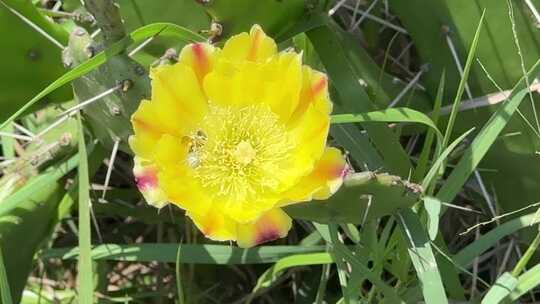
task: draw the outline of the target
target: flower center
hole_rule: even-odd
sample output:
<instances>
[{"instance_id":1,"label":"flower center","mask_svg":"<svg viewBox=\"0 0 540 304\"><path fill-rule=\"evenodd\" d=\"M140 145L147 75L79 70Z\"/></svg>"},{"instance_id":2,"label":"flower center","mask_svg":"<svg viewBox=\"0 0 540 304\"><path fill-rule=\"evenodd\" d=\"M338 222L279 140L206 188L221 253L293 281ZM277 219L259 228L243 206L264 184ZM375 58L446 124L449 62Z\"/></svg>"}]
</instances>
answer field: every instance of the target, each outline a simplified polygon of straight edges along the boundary
<instances>
[{"instance_id":1,"label":"flower center","mask_svg":"<svg viewBox=\"0 0 540 304\"><path fill-rule=\"evenodd\" d=\"M191 143L187 161L190 166L194 168L196 176L207 190L209 194L229 202L236 202L255 199L258 195L277 191L281 183L280 178L280 172L286 170L290 159L290 151L294 148L294 144L283 125L269 107L264 105L254 105L243 107L221 107L210 103L209 111L198 127L198 131L190 137Z\"/></svg>"},{"instance_id":2,"label":"flower center","mask_svg":"<svg viewBox=\"0 0 540 304\"><path fill-rule=\"evenodd\" d=\"M240 143L236 145L235 149L232 154L232 157L233 155L235 161L242 165L247 165L252 162L256 155L256 151L253 148L249 142L243 140Z\"/></svg>"}]
</instances>

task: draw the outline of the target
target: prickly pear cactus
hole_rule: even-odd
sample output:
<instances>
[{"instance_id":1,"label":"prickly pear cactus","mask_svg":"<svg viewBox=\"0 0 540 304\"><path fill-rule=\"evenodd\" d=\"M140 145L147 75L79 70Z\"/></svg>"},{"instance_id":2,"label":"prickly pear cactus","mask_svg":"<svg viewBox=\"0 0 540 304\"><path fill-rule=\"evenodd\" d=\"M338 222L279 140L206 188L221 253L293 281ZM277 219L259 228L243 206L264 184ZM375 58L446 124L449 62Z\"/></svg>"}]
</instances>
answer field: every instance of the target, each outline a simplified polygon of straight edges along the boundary
<instances>
[{"instance_id":1,"label":"prickly pear cactus","mask_svg":"<svg viewBox=\"0 0 540 304\"><path fill-rule=\"evenodd\" d=\"M120 53L109 58L103 65L73 82L74 93L79 103L83 103L100 94L111 93L100 98L98 102L92 103L82 109L88 120L88 125L93 131L96 137L107 147L111 148L119 141L121 150L128 152L127 139L131 132L130 118L141 100L149 97L150 85L148 74L144 68L125 53ZM92 39L87 31L80 27L73 30L70 36L68 46L63 54L63 61L65 65L72 68L87 60L103 49L125 37L125 32L121 23L115 22L120 19L117 7L110 1L87 1L86 5L88 10L94 14L103 34L103 41L99 42Z\"/></svg>"},{"instance_id":2,"label":"prickly pear cactus","mask_svg":"<svg viewBox=\"0 0 540 304\"><path fill-rule=\"evenodd\" d=\"M111 57L104 65L74 81L73 86L74 93L79 103L90 99L101 93L113 90L110 94L83 108L83 112L88 120L88 125L94 132L96 136L105 146L112 147L115 141L120 141L120 148L124 151L129 151L127 144L127 139L131 132L130 116L135 110L141 100L149 96L150 86L148 75L145 69L125 54L121 54ZM92 57L103 47L92 40L88 32L82 28L76 28L70 36L69 44L63 55L64 65L74 67Z\"/></svg>"},{"instance_id":3,"label":"prickly pear cactus","mask_svg":"<svg viewBox=\"0 0 540 304\"><path fill-rule=\"evenodd\" d=\"M298 219L310 220L325 223L356 223L361 224L380 217L393 214L401 209L410 207L421 199L423 194L423 190L421 186L402 179L400 177L383 173L378 173L368 171L364 172L352 174L345 178L342 188L334 195L327 200L323 201L313 201L289 206L284 209L291 216Z\"/></svg>"}]
</instances>

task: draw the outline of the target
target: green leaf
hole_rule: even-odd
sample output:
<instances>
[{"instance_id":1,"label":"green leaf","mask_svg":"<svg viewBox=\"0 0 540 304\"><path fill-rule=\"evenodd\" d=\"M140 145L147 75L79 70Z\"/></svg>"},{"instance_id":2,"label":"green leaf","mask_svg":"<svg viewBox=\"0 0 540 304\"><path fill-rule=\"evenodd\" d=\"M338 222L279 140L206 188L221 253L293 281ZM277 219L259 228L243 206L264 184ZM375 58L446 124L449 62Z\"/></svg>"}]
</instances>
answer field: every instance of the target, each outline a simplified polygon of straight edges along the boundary
<instances>
[{"instance_id":1,"label":"green leaf","mask_svg":"<svg viewBox=\"0 0 540 304\"><path fill-rule=\"evenodd\" d=\"M524 294L530 291L534 288L540 285L540 264L530 269L518 277L517 281L517 285L513 289L510 294L507 298L510 301L514 303Z\"/></svg>"},{"instance_id":2,"label":"green leaf","mask_svg":"<svg viewBox=\"0 0 540 304\"><path fill-rule=\"evenodd\" d=\"M422 189L416 185L403 180L399 177L387 174L380 174L367 171L349 175L345 178L343 186L335 194L325 201L312 201L308 203L302 203L294 204L284 207L284 211L294 218L314 221L322 223L362 223L388 215L392 214L400 209L412 206L420 197L422 193Z\"/></svg>"},{"instance_id":3,"label":"green leaf","mask_svg":"<svg viewBox=\"0 0 540 304\"><path fill-rule=\"evenodd\" d=\"M224 245L205 245L183 244L179 255L181 263L194 264L221 264L225 265L236 264L250 264L273 263L282 258L291 255L303 253L316 253L325 252L325 246L262 246L246 249ZM97 261L104 260L151 262L151 261L172 263L177 262L178 244L172 244L151 243L147 244L128 245L112 244L102 244L92 249L92 259ZM57 248L45 250L38 256L42 259L56 258L69 259L77 258L79 254L79 248Z\"/></svg>"},{"instance_id":4,"label":"green leaf","mask_svg":"<svg viewBox=\"0 0 540 304\"><path fill-rule=\"evenodd\" d=\"M7 304L12 304L13 302L11 294L11 291L8 280L8 275L7 275L5 266L3 254L1 248L0 249L0 291L2 303Z\"/></svg>"},{"instance_id":5,"label":"green leaf","mask_svg":"<svg viewBox=\"0 0 540 304\"><path fill-rule=\"evenodd\" d=\"M422 184L423 187L426 188L431 185L436 180L434 179L439 172L441 167L446 161L447 158L450 154L474 129L471 129L463 134L452 142L452 143L445 148L439 156L423 179Z\"/></svg>"},{"instance_id":6,"label":"green leaf","mask_svg":"<svg viewBox=\"0 0 540 304\"><path fill-rule=\"evenodd\" d=\"M390 109L354 114L340 114L332 115L331 120L331 124L356 123L379 122L390 122L413 123L417 123L426 125L434 131L440 146L443 138L441 133L431 119L424 114L415 110L407 108L390 108Z\"/></svg>"},{"instance_id":7,"label":"green leaf","mask_svg":"<svg viewBox=\"0 0 540 304\"><path fill-rule=\"evenodd\" d=\"M256 285L252 291L252 296L262 289L271 286L282 273L289 268L301 266L318 265L322 265L334 263L332 257L327 253L308 253L306 254L301 254L285 257L279 260L271 267L264 272L259 278Z\"/></svg>"},{"instance_id":8,"label":"green leaf","mask_svg":"<svg viewBox=\"0 0 540 304\"><path fill-rule=\"evenodd\" d=\"M417 215L410 209L406 209L398 213L398 215L403 237L407 240L409 255L416 270L417 276L421 283L421 287L425 302L428 304L439 304L448 303L445 290L442 282L437 263L433 254L430 242L421 224Z\"/></svg>"},{"instance_id":9,"label":"green leaf","mask_svg":"<svg viewBox=\"0 0 540 304\"><path fill-rule=\"evenodd\" d=\"M439 228L439 222L440 214L442 206L441 202L436 198L429 196L423 197L424 205L425 210L426 208L428 219L428 233L430 240L434 241L437 236Z\"/></svg>"},{"instance_id":10,"label":"green leaf","mask_svg":"<svg viewBox=\"0 0 540 304\"><path fill-rule=\"evenodd\" d=\"M79 298L79 303L88 304L93 304L93 292L94 288L93 281L93 272L91 250L91 244L90 205L91 204L89 191L90 191L88 168L88 162L86 148L84 131L80 117L78 114L79 128L79 152L78 181L79 221L78 225L79 233L78 237L79 241L80 254L78 264L78 277L77 282Z\"/></svg>"},{"instance_id":11,"label":"green leaf","mask_svg":"<svg viewBox=\"0 0 540 304\"><path fill-rule=\"evenodd\" d=\"M459 107L466 86L473 61L476 55L476 52L481 31L485 14L485 10L481 17L476 30L474 38L470 47L468 55L461 79L456 93L454 101L452 105L452 109L445 133L443 142L445 147L449 141L452 134L453 129L456 118L459 111Z\"/></svg>"},{"instance_id":12,"label":"green leaf","mask_svg":"<svg viewBox=\"0 0 540 304\"><path fill-rule=\"evenodd\" d=\"M425 176L428 166L430 155L432 150L431 148L435 134L433 129L430 129L427 134L417 165L415 169L413 177L413 181L418 181ZM431 119L436 126L439 120L440 110L442 103L444 91L446 77L445 71L443 71L439 84L432 114L431 115ZM435 154L437 157L440 151L435 151Z\"/></svg>"},{"instance_id":13,"label":"green leaf","mask_svg":"<svg viewBox=\"0 0 540 304\"><path fill-rule=\"evenodd\" d=\"M480 304L494 304L499 303L515 289L518 283L518 279L517 279L508 272L505 272L497 279L495 283L488 291L482 300Z\"/></svg>"}]
</instances>

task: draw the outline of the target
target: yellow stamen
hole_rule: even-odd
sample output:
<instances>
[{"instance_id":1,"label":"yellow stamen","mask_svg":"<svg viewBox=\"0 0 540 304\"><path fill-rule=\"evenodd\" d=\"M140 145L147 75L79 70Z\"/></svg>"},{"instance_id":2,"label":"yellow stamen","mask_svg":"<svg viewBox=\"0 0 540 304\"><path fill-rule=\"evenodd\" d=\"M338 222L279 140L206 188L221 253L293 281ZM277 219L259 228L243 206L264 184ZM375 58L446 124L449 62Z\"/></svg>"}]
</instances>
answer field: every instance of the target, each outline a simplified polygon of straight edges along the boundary
<instances>
[{"instance_id":1,"label":"yellow stamen","mask_svg":"<svg viewBox=\"0 0 540 304\"><path fill-rule=\"evenodd\" d=\"M195 147L193 151L198 157L197 167L192 166L203 186L208 189L209 194L218 196L220 200L234 202L248 200L253 194L269 191L275 191L281 184L280 177L289 165L289 151L294 148L294 144L288 135L285 128L276 115L266 105L252 105L245 107L222 107L211 104L208 113L197 128L206 135L204 143Z\"/></svg>"},{"instance_id":2,"label":"yellow stamen","mask_svg":"<svg viewBox=\"0 0 540 304\"><path fill-rule=\"evenodd\" d=\"M243 139L236 147L233 153L233 156L235 160L239 163L243 165L247 165L250 164L255 157L256 156L256 152L253 148L250 143L244 140Z\"/></svg>"}]
</instances>

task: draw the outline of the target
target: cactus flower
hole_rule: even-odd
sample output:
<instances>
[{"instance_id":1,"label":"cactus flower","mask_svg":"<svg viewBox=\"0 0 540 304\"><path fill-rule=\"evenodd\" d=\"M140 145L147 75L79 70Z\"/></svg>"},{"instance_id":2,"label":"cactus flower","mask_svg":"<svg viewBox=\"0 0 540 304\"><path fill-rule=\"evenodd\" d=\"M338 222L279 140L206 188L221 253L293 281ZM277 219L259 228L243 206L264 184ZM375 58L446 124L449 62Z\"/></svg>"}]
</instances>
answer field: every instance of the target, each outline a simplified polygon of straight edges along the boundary
<instances>
[{"instance_id":1,"label":"cactus flower","mask_svg":"<svg viewBox=\"0 0 540 304\"><path fill-rule=\"evenodd\" d=\"M256 24L249 33L242 33L229 39L221 49L206 43L197 43L184 46L177 63L158 67L151 71L152 95L150 100L143 100L132 118L134 134L130 139L130 145L135 154L134 174L139 188L148 203L159 208L170 203L182 208L204 235L213 240L223 241L232 240L242 247L249 247L286 236L292 225L292 219L280 208L286 205L327 198L339 188L347 169L344 158L338 149L326 146L332 106L328 93L326 75L302 64L302 56L292 51L277 52L276 43Z\"/></svg>"}]
</instances>

